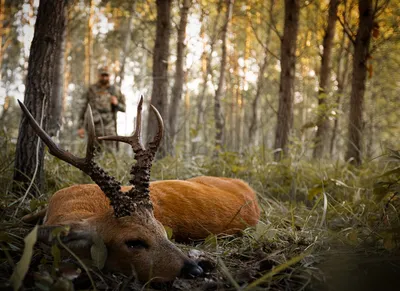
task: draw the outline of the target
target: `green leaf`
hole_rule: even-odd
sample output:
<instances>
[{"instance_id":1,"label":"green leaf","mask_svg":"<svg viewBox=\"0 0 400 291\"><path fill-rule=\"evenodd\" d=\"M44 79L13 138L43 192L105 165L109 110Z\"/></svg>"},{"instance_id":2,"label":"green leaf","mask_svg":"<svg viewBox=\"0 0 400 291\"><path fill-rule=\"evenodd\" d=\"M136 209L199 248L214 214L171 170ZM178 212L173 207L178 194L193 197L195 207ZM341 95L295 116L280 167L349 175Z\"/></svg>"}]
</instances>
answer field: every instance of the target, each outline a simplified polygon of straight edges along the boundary
<instances>
[{"instance_id":1,"label":"green leaf","mask_svg":"<svg viewBox=\"0 0 400 291\"><path fill-rule=\"evenodd\" d=\"M91 257L93 261L93 265L100 269L101 270L104 266L107 259L108 254L107 249L102 238L98 236L94 236L93 239L93 244L90 249L91 253Z\"/></svg>"},{"instance_id":2,"label":"green leaf","mask_svg":"<svg viewBox=\"0 0 400 291\"><path fill-rule=\"evenodd\" d=\"M57 238L57 236L62 234L66 236L69 232L70 230L70 226L66 226L68 225L64 226L61 226L56 228L52 230L50 235L52 240L56 238Z\"/></svg>"},{"instance_id":3,"label":"green leaf","mask_svg":"<svg viewBox=\"0 0 400 291\"><path fill-rule=\"evenodd\" d=\"M54 268L59 268L59 265L61 261L61 252L57 244L53 244L51 248L51 253L54 259L53 264Z\"/></svg>"},{"instance_id":4,"label":"green leaf","mask_svg":"<svg viewBox=\"0 0 400 291\"><path fill-rule=\"evenodd\" d=\"M171 240L173 235L173 231L172 228L168 227L169 226L164 226L165 230L167 234L167 238L170 240Z\"/></svg>"},{"instance_id":5,"label":"green leaf","mask_svg":"<svg viewBox=\"0 0 400 291\"><path fill-rule=\"evenodd\" d=\"M33 253L33 247L37 240L38 226L37 224L33 229L24 239L25 245L24 250L22 256L20 260L17 264L10 279L13 285L13 289L15 290L19 290L22 285L23 280L29 268Z\"/></svg>"},{"instance_id":6,"label":"green leaf","mask_svg":"<svg viewBox=\"0 0 400 291\"><path fill-rule=\"evenodd\" d=\"M316 196L320 194L322 194L323 188L320 186L312 188L308 192L308 196L307 196L310 201Z\"/></svg>"},{"instance_id":7,"label":"green leaf","mask_svg":"<svg viewBox=\"0 0 400 291\"><path fill-rule=\"evenodd\" d=\"M205 239L204 244L210 247L215 248L217 247L217 243L218 239L217 238L214 234L211 234Z\"/></svg>"}]
</instances>

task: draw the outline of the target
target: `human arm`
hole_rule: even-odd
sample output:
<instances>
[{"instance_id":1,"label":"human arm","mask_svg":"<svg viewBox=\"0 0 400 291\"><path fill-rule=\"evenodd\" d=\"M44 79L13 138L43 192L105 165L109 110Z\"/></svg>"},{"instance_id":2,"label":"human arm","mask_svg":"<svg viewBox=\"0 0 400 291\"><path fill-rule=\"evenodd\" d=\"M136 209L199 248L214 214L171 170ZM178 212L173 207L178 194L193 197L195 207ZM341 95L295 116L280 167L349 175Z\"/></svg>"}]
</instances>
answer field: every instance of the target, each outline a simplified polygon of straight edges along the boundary
<instances>
[{"instance_id":1,"label":"human arm","mask_svg":"<svg viewBox=\"0 0 400 291\"><path fill-rule=\"evenodd\" d=\"M113 87L112 90L111 103L113 107L113 110L118 111L125 112L126 108L126 104L125 97L118 88Z\"/></svg>"}]
</instances>

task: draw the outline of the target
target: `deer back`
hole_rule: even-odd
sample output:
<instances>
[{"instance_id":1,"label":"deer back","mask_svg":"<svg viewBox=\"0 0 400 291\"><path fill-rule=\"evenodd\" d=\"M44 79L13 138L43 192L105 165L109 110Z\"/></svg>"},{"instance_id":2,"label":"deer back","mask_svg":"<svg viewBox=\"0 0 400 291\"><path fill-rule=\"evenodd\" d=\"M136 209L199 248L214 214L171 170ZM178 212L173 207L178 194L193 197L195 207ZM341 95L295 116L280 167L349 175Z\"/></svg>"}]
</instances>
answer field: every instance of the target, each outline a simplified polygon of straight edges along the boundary
<instances>
[{"instance_id":1,"label":"deer back","mask_svg":"<svg viewBox=\"0 0 400 291\"><path fill-rule=\"evenodd\" d=\"M260 213L254 190L246 183L238 179L202 176L186 180L169 180L153 182L150 185L150 195L154 208L154 216L163 225L172 229L175 240L180 241L187 241L191 239L203 239L212 234L235 234L249 226L253 226L259 221ZM48 225L69 224L73 221L77 221L103 215L111 211L109 200L97 185L89 184L85 185L75 185L61 190L55 193L50 201L45 222ZM131 190L132 186L123 186L121 190L125 192Z\"/></svg>"}]
</instances>

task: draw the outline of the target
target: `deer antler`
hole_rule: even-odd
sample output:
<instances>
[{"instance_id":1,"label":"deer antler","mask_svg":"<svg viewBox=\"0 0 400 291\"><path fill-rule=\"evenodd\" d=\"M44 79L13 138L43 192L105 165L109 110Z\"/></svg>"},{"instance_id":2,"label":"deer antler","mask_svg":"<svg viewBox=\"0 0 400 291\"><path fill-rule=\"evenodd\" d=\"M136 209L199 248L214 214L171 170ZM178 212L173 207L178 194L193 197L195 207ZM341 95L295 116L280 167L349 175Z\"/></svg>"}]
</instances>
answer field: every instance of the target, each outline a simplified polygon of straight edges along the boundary
<instances>
[{"instance_id":1,"label":"deer antler","mask_svg":"<svg viewBox=\"0 0 400 291\"><path fill-rule=\"evenodd\" d=\"M132 166L131 172L132 178L130 182L134 187L127 193L135 202L137 204L152 209L152 204L150 198L150 192L149 187L151 166L156 152L160 145L163 135L164 127L162 117L156 108L152 105L150 105L157 118L158 124L158 131L154 139L149 144L147 149L145 149L141 142L141 122L142 114L143 96L141 96L137 110L136 129L133 135L128 137L120 136L107 136L97 138L103 140L122 142L130 144L135 154L136 164Z\"/></svg>"},{"instance_id":2,"label":"deer antler","mask_svg":"<svg viewBox=\"0 0 400 291\"><path fill-rule=\"evenodd\" d=\"M69 152L58 147L51 138L40 126L23 103L18 100L18 102L28 121L36 133L48 147L50 154L76 167L91 177L92 180L97 184L110 200L112 206L116 217L130 216L135 210L135 205L130 197L121 192L121 184L116 179L101 168L93 161L94 153L94 149L95 133L92 112L89 104L86 114L86 119L88 123L88 143L85 158L80 158L75 156Z\"/></svg>"}]
</instances>

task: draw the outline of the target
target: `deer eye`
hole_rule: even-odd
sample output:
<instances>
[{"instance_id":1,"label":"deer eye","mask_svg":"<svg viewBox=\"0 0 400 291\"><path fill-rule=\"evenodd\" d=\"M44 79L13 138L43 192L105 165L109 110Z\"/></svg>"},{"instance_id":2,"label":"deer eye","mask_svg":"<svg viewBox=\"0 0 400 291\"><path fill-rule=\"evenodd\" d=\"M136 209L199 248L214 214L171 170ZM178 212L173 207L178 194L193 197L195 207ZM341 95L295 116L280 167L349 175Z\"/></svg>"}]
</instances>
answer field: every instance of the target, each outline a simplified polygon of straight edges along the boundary
<instances>
[{"instance_id":1,"label":"deer eye","mask_svg":"<svg viewBox=\"0 0 400 291\"><path fill-rule=\"evenodd\" d=\"M138 239L136 240L129 240L125 242L126 246L131 249L148 249L149 247L149 245L143 240Z\"/></svg>"}]
</instances>

